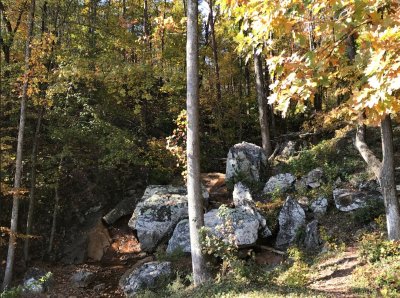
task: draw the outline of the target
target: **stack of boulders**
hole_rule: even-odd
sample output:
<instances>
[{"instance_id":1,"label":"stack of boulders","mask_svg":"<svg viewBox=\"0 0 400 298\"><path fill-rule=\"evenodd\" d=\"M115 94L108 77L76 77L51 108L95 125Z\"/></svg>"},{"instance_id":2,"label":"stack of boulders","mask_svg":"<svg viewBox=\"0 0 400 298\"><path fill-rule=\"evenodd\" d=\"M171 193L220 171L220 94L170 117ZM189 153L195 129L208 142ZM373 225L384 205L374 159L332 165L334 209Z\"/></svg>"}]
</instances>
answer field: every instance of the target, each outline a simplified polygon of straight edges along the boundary
<instances>
[{"instance_id":1,"label":"stack of boulders","mask_svg":"<svg viewBox=\"0 0 400 298\"><path fill-rule=\"evenodd\" d=\"M328 209L329 198L321 194L312 199L305 197L296 198L294 193L307 189L315 189L318 194L318 188L324 184L324 171L320 168L316 168L303 177L299 178L290 173L283 173L267 178L268 168L267 159L262 148L253 144L244 142L234 146L229 150L226 168L226 181L233 182L233 208L224 207L219 209L212 209L205 212L204 217L205 226L212 235L224 241L233 236L235 243L239 248L255 245L259 239L267 238L273 235L262 212L257 209L257 205L250 190L247 185L255 183L264 185L261 198L272 200L276 194L287 197L278 216L279 229L276 235L275 247L279 249L286 249L301 238L301 243L307 250L316 251L321 248L322 242L319 233L319 219L325 215ZM152 185L147 187L146 191L135 207L133 214L129 222L129 227L136 231L142 250L146 252L153 252L162 244L166 244L167 253L178 251L190 253L190 245L187 191L185 187ZM167 262L151 262L129 271L121 278L120 285L127 296L131 296L144 287L153 287L156 282L171 275L171 264ZM379 186L371 182L360 185L358 190L335 188L333 192L334 204L339 211L351 211L365 206L367 201L371 199L381 199ZM209 197L208 192L203 187L202 196L207 207Z\"/></svg>"}]
</instances>

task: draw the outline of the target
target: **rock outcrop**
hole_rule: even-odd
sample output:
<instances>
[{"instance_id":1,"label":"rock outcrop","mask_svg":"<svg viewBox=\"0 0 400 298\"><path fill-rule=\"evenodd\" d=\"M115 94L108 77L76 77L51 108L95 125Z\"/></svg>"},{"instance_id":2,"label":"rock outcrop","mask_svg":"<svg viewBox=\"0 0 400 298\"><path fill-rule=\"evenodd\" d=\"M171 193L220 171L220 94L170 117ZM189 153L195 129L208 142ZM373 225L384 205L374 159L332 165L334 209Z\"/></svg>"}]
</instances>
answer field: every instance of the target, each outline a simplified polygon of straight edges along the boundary
<instances>
[{"instance_id":1,"label":"rock outcrop","mask_svg":"<svg viewBox=\"0 0 400 298\"><path fill-rule=\"evenodd\" d=\"M295 176L289 173L284 173L286 174L280 174L270 177L266 184L265 185L263 191L263 193L267 194L271 194L276 192L283 193L288 191L292 189L296 180Z\"/></svg>"},{"instance_id":2,"label":"rock outcrop","mask_svg":"<svg viewBox=\"0 0 400 298\"><path fill-rule=\"evenodd\" d=\"M311 209L314 214L319 216L323 215L327 212L328 204L328 200L324 197L320 197L311 203Z\"/></svg>"},{"instance_id":3,"label":"rock outcrop","mask_svg":"<svg viewBox=\"0 0 400 298\"><path fill-rule=\"evenodd\" d=\"M279 231L277 237L276 243L276 247L281 248L286 248L295 241L297 230L305 225L305 213L302 207L298 204L296 200L289 196L288 196L283 207L280 212L278 220L279 220Z\"/></svg>"},{"instance_id":4,"label":"rock outcrop","mask_svg":"<svg viewBox=\"0 0 400 298\"><path fill-rule=\"evenodd\" d=\"M379 192L375 191L367 191L369 192L362 191L358 191L350 189L340 189L338 188L333 190L333 196L336 207L338 209L345 212L352 211L367 206L368 200L382 200L383 198Z\"/></svg>"},{"instance_id":5,"label":"rock outcrop","mask_svg":"<svg viewBox=\"0 0 400 298\"><path fill-rule=\"evenodd\" d=\"M209 230L211 234L223 240L229 237L234 237L235 244L239 246L245 246L254 245L259 237L259 235L266 238L272 234L266 225L265 218L263 225L260 221L259 214L255 214L253 210L249 209L244 206L240 206L232 209L227 208L223 209L212 209L204 215L205 225ZM170 253L176 250L181 250L190 253L189 220L182 220L177 226L168 244L167 252Z\"/></svg>"},{"instance_id":6,"label":"rock outcrop","mask_svg":"<svg viewBox=\"0 0 400 298\"><path fill-rule=\"evenodd\" d=\"M322 240L321 240L319 231L318 226L319 224L317 220L313 220L313 221L308 224L307 223L305 234L304 245L307 251L316 251L320 249L322 244Z\"/></svg>"},{"instance_id":7,"label":"rock outcrop","mask_svg":"<svg viewBox=\"0 0 400 298\"><path fill-rule=\"evenodd\" d=\"M26 293L35 294L39 294L44 292L48 290L53 282L53 278L51 272L48 272L40 268L34 267L30 267L26 272L24 276L23 283L23 291Z\"/></svg>"},{"instance_id":8,"label":"rock outcrop","mask_svg":"<svg viewBox=\"0 0 400 298\"><path fill-rule=\"evenodd\" d=\"M188 208L187 191L185 187L163 186L154 186L154 185L147 188L141 200L137 205L133 214L128 224L130 228L136 230L139 242L143 251L150 252L154 251L159 243L164 240L171 234L179 221L188 217ZM208 192L203 191L203 198L208 201Z\"/></svg>"},{"instance_id":9,"label":"rock outcrop","mask_svg":"<svg viewBox=\"0 0 400 298\"><path fill-rule=\"evenodd\" d=\"M226 167L226 181L230 181L236 178L241 178L249 182L259 182L263 180L266 175L268 169L267 158L262 148L256 145L246 142L242 142L231 147L228 153Z\"/></svg>"},{"instance_id":10,"label":"rock outcrop","mask_svg":"<svg viewBox=\"0 0 400 298\"><path fill-rule=\"evenodd\" d=\"M149 262L136 269L129 270L120 278L119 285L126 297L135 297L138 292L142 290L156 288L160 282L164 282L170 278L172 274L172 267L170 262Z\"/></svg>"}]
</instances>

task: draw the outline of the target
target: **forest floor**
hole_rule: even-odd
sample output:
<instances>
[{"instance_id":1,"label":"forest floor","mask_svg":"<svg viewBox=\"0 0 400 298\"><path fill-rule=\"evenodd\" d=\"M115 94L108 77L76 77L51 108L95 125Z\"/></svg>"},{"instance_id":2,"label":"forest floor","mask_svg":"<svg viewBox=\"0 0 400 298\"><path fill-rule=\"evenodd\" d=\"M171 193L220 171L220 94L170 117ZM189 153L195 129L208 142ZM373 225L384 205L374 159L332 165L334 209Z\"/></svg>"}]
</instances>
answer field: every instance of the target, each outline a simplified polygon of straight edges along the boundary
<instances>
[{"instance_id":1,"label":"forest floor","mask_svg":"<svg viewBox=\"0 0 400 298\"><path fill-rule=\"evenodd\" d=\"M156 255L150 255L140 252L140 246L133 233L127 226L127 218L121 220L109 230L113 242L101 262L93 262L80 265L67 265L39 263L34 265L52 272L54 280L53 285L47 293L35 296L36 297L124 297L118 285L119 280L123 273L131 268L156 259ZM313 266L312 278L307 287L311 292L322 297L360 297L351 291L352 271L361 265L358 259L356 247L349 245L342 251L325 258ZM211 195L211 206L216 207L222 203L226 204L230 203L224 180L224 174L218 173L203 174L203 181ZM276 265L283 261L283 256L266 249L257 249L255 259L256 263L264 265ZM95 279L85 287L77 288L70 279L73 274L82 269L95 273ZM286 294L269 293L267 287L259 292L250 294L242 293L238 297L286 297ZM179 261L183 271L190 271L190 259ZM288 296L315 297L313 293L311 296L294 291Z\"/></svg>"}]
</instances>

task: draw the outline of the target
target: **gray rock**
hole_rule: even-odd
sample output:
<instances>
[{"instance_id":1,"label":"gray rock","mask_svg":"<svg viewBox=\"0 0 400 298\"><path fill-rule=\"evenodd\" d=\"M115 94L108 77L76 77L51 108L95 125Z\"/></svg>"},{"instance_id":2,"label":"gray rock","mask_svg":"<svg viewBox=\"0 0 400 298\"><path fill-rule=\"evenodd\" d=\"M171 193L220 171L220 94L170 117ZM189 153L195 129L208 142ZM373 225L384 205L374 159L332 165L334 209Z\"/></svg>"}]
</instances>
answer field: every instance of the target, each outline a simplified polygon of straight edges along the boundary
<instances>
[{"instance_id":1,"label":"gray rock","mask_svg":"<svg viewBox=\"0 0 400 298\"><path fill-rule=\"evenodd\" d=\"M313 220L313 221L308 224L307 223L306 230L304 244L306 250L311 251L316 251L320 249L322 244L322 240L321 240L319 231L318 227L318 223L319 224L317 220Z\"/></svg>"},{"instance_id":2,"label":"gray rock","mask_svg":"<svg viewBox=\"0 0 400 298\"><path fill-rule=\"evenodd\" d=\"M361 182L358 186L359 190L362 191L370 191L381 192L381 188L377 180L373 179L372 180L364 181Z\"/></svg>"},{"instance_id":3,"label":"gray rock","mask_svg":"<svg viewBox=\"0 0 400 298\"><path fill-rule=\"evenodd\" d=\"M286 200L284 205L281 210L278 218L279 222L279 231L277 237L276 243L276 247L281 248L286 248L295 241L297 230L305 225L305 213L301 206L292 197L288 196Z\"/></svg>"},{"instance_id":4,"label":"gray rock","mask_svg":"<svg viewBox=\"0 0 400 298\"><path fill-rule=\"evenodd\" d=\"M126 297L135 297L138 292L142 290L156 288L160 282L163 282L171 277L172 273L172 267L170 262L149 262L136 269L132 270L128 270L121 278L119 282L120 287L123 291Z\"/></svg>"},{"instance_id":5,"label":"gray rock","mask_svg":"<svg viewBox=\"0 0 400 298\"><path fill-rule=\"evenodd\" d=\"M95 277L95 274L88 270L82 269L77 271L71 276L70 280L76 287L83 288L88 287L90 283L94 281Z\"/></svg>"},{"instance_id":6,"label":"gray rock","mask_svg":"<svg viewBox=\"0 0 400 298\"><path fill-rule=\"evenodd\" d=\"M304 211L308 211L309 209L309 198L304 196L297 198L297 201L303 209Z\"/></svg>"},{"instance_id":7,"label":"gray rock","mask_svg":"<svg viewBox=\"0 0 400 298\"><path fill-rule=\"evenodd\" d=\"M246 246L255 244L259 236L266 237L273 235L266 225L265 218L262 217L252 209L248 208L245 206L240 206L233 209L228 209L224 210L220 209L212 209L204 215L205 225L210 231L214 235L221 239L225 239L233 234L234 234L236 245L241 246ZM170 253L178 249L190 253L189 220L182 220L177 226L168 244L167 252ZM227 221L232 225L226 225Z\"/></svg>"},{"instance_id":8,"label":"gray rock","mask_svg":"<svg viewBox=\"0 0 400 298\"><path fill-rule=\"evenodd\" d=\"M130 228L136 230L142 251L150 252L154 251L158 244L173 232L174 229L178 222L188 217L188 209L187 192L185 187L163 186L149 186L146 190L141 201L137 205L133 214L128 224ZM203 196L206 201L208 198L208 192L204 191Z\"/></svg>"},{"instance_id":9,"label":"gray rock","mask_svg":"<svg viewBox=\"0 0 400 298\"><path fill-rule=\"evenodd\" d=\"M190 239L189 224L189 220L187 219L183 219L185 220L180 221L175 228L173 234L168 243L167 252L169 254L174 252L175 251L180 250L184 252L189 253L191 252Z\"/></svg>"},{"instance_id":10,"label":"gray rock","mask_svg":"<svg viewBox=\"0 0 400 298\"><path fill-rule=\"evenodd\" d=\"M350 189L333 189L333 197L335 202L336 208L342 211L346 212L355 210L366 206L368 201L376 199L381 201L383 198L381 194L377 192L365 192L357 191Z\"/></svg>"},{"instance_id":11,"label":"gray rock","mask_svg":"<svg viewBox=\"0 0 400 298\"><path fill-rule=\"evenodd\" d=\"M323 175L323 170L320 168L316 168L308 173L305 177L303 177L304 180L306 185L311 188L316 188L321 186Z\"/></svg>"},{"instance_id":12,"label":"gray rock","mask_svg":"<svg viewBox=\"0 0 400 298\"><path fill-rule=\"evenodd\" d=\"M283 149L281 151L280 155L284 157L289 157L294 155L296 151L296 142L294 141L290 141L290 140L285 143L284 144Z\"/></svg>"},{"instance_id":13,"label":"gray rock","mask_svg":"<svg viewBox=\"0 0 400 298\"><path fill-rule=\"evenodd\" d=\"M23 283L23 290L25 293L38 294L42 293L46 291L50 288L53 281L52 273L37 267L30 267L26 272L24 276Z\"/></svg>"},{"instance_id":14,"label":"gray rock","mask_svg":"<svg viewBox=\"0 0 400 298\"><path fill-rule=\"evenodd\" d=\"M266 156L263 149L257 145L245 142L242 142L231 147L228 153L227 159L226 170L226 181L229 181L240 175L245 179L250 182L258 182L262 180L266 174L268 165Z\"/></svg>"},{"instance_id":15,"label":"gray rock","mask_svg":"<svg viewBox=\"0 0 400 298\"><path fill-rule=\"evenodd\" d=\"M92 249L94 247L98 247L98 242L96 245L98 238L96 234L99 230L99 227L102 226L101 220L102 212L98 211L87 216L83 222L73 226L69 230L68 236L66 240L62 243L61 262L65 264L79 264L84 263L87 259L89 254L88 251L89 245ZM102 257L102 253L97 255ZM102 247L102 249L106 249L106 247ZM107 240L103 243L106 244Z\"/></svg>"},{"instance_id":16,"label":"gray rock","mask_svg":"<svg viewBox=\"0 0 400 298\"><path fill-rule=\"evenodd\" d=\"M124 199L117 204L113 209L104 216L103 215L103 220L108 224L112 224L122 217L131 214L133 212L139 199L136 197L132 196Z\"/></svg>"},{"instance_id":17,"label":"gray rock","mask_svg":"<svg viewBox=\"0 0 400 298\"><path fill-rule=\"evenodd\" d=\"M328 204L328 200L324 197L320 197L311 203L311 209L315 215L323 215L327 212Z\"/></svg>"},{"instance_id":18,"label":"gray rock","mask_svg":"<svg viewBox=\"0 0 400 298\"><path fill-rule=\"evenodd\" d=\"M233 201L235 206L245 206L249 205L253 206L254 205L254 201L252 197L251 193L248 187L243 184L242 182L239 182L234 185L233 197Z\"/></svg>"},{"instance_id":19,"label":"gray rock","mask_svg":"<svg viewBox=\"0 0 400 298\"><path fill-rule=\"evenodd\" d=\"M265 217L257 210L255 202L253 199L249 188L240 182L235 184L233 194L233 199L235 207L241 207L247 210L247 212L257 217L259 221L260 226L259 228L260 232L260 236L264 238L271 236L271 232L267 226Z\"/></svg>"},{"instance_id":20,"label":"gray rock","mask_svg":"<svg viewBox=\"0 0 400 298\"><path fill-rule=\"evenodd\" d=\"M265 185L262 193L269 194L276 192L284 193L292 188L296 180L295 176L289 173L284 173L286 174L280 174L270 177L270 178Z\"/></svg>"}]
</instances>

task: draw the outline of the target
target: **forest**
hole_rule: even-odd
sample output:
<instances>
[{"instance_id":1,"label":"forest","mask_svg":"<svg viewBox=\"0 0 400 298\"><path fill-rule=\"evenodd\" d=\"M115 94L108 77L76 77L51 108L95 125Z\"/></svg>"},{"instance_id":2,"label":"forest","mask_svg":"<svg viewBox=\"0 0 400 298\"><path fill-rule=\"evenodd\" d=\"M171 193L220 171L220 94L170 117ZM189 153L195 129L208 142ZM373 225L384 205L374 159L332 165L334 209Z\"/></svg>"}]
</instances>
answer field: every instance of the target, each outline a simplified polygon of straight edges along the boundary
<instances>
[{"instance_id":1,"label":"forest","mask_svg":"<svg viewBox=\"0 0 400 298\"><path fill-rule=\"evenodd\" d=\"M400 2L386 0L0 0L0 298L11 297L400 297Z\"/></svg>"}]
</instances>

